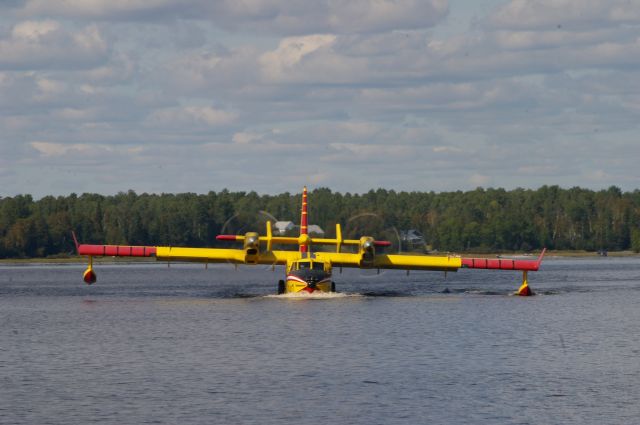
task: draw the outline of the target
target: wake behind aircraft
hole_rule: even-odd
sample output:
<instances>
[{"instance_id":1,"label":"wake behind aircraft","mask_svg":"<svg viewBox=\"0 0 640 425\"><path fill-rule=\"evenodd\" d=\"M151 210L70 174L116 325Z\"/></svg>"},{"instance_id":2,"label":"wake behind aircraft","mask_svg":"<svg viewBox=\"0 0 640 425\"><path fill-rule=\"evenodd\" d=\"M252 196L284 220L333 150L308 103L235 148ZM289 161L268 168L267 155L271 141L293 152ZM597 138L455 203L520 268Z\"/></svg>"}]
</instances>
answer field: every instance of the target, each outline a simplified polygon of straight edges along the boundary
<instances>
[{"instance_id":1,"label":"wake behind aircraft","mask_svg":"<svg viewBox=\"0 0 640 425\"><path fill-rule=\"evenodd\" d=\"M522 282L516 294L523 296L534 295L528 284L528 271L538 271L545 252L544 248L537 259L507 259L465 258L454 255L429 255L376 253L376 249L392 245L389 241L377 240L370 236L363 236L358 239L344 239L340 224L336 224L336 238L316 238L308 234L308 192L303 188L299 237L283 236L273 236L271 222L266 222L266 234L261 236L256 232L248 232L243 235L218 235L217 240L243 243L241 249L158 246L136 246L79 244L75 235L73 235L78 254L88 257L88 266L83 275L83 280L90 285L98 280L93 267L93 257L113 256L118 257L154 257L160 261L172 261L208 263L225 263L253 265L286 265L286 277L278 282L277 294L304 292L336 292L332 271L335 267L343 268L423 270L453 272L461 268L510 270L522 271ZM273 245L298 245L298 250L276 250ZM335 252L313 251L314 246L334 246ZM355 252L342 252L345 247L356 247Z\"/></svg>"}]
</instances>

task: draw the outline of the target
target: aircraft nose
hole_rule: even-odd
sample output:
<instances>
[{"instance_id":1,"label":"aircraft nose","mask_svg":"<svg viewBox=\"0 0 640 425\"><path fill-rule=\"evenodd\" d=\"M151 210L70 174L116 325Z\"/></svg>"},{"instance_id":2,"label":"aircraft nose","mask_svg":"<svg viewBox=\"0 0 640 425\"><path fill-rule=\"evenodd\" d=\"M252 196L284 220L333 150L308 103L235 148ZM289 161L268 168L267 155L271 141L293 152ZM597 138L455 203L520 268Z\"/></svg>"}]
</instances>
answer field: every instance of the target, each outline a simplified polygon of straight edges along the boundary
<instances>
[{"instance_id":1,"label":"aircraft nose","mask_svg":"<svg viewBox=\"0 0 640 425\"><path fill-rule=\"evenodd\" d=\"M317 284L318 280L316 276L309 276L307 280L307 287L308 287L315 290L317 288Z\"/></svg>"}]
</instances>

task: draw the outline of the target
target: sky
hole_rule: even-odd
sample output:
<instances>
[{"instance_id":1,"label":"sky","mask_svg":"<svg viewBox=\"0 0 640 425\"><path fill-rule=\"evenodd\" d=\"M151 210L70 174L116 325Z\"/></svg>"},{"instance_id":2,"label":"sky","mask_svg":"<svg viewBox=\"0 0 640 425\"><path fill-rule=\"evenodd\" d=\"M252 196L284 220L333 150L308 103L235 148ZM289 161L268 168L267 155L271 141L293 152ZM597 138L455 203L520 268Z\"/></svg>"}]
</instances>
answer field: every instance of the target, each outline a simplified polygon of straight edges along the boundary
<instances>
[{"instance_id":1,"label":"sky","mask_svg":"<svg viewBox=\"0 0 640 425\"><path fill-rule=\"evenodd\" d=\"M272 194L299 191L303 185L359 194L379 187L400 191L435 191L472 190L478 187L537 188L543 185L576 186L597 190L615 185L626 191L640 189L640 0L63 0L1 0L0 5L0 197L28 194L37 197L87 193L111 194L132 189L138 193L205 193L224 189Z\"/></svg>"}]
</instances>

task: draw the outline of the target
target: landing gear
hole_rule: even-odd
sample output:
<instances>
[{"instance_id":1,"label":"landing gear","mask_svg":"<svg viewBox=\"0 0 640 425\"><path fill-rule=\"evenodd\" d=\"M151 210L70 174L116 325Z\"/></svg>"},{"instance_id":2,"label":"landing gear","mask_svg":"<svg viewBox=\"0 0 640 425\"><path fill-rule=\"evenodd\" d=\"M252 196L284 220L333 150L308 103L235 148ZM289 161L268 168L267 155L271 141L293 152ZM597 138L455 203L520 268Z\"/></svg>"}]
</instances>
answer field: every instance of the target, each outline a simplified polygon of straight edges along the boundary
<instances>
[{"instance_id":1,"label":"landing gear","mask_svg":"<svg viewBox=\"0 0 640 425\"><path fill-rule=\"evenodd\" d=\"M277 294L280 295L285 293L285 284L284 280L280 280L278 281Z\"/></svg>"},{"instance_id":2,"label":"landing gear","mask_svg":"<svg viewBox=\"0 0 640 425\"><path fill-rule=\"evenodd\" d=\"M335 282L331 281L331 287L330 291L332 292L336 292L335 286Z\"/></svg>"}]
</instances>

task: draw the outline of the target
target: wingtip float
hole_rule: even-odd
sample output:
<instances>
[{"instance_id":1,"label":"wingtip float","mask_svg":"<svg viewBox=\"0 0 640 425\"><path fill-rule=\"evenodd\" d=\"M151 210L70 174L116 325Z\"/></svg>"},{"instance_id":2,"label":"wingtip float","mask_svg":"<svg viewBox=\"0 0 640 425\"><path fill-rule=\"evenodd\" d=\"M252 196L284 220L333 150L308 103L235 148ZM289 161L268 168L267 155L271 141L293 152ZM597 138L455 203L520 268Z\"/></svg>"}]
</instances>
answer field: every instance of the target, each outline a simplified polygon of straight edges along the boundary
<instances>
[{"instance_id":1,"label":"wingtip float","mask_svg":"<svg viewBox=\"0 0 640 425\"><path fill-rule=\"evenodd\" d=\"M367 235L356 239L343 239L340 223L336 225L336 238L318 238L308 235L308 194L305 186L302 196L300 233L298 237L274 236L270 222L266 222L266 234L261 236L256 232L248 232L243 235L217 235L216 240L239 242L243 244L242 249L175 247L165 246L141 246L80 244L73 233L73 238L79 255L88 256L88 266L83 275L84 282L90 285L96 282L97 277L93 267L93 257L111 256L116 257L154 257L158 260L209 263L286 265L286 279L278 281L277 294L300 292L335 292L335 284L332 280L333 267L347 267L377 269L402 269L409 270L456 271L461 268L522 271L522 282L515 295L529 296L534 294L528 283L528 271L538 271L547 249L542 250L538 258L530 260L510 259L462 258L458 256L388 254L376 253L376 247L391 246L390 242L375 239ZM298 245L298 251L274 250L273 244L284 245ZM331 252L313 252L312 247L317 245L334 246L335 250ZM344 246L357 247L356 252L342 252Z\"/></svg>"}]
</instances>

